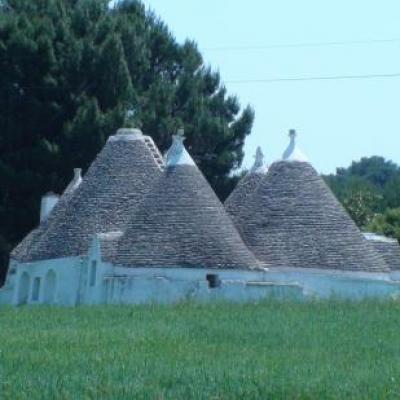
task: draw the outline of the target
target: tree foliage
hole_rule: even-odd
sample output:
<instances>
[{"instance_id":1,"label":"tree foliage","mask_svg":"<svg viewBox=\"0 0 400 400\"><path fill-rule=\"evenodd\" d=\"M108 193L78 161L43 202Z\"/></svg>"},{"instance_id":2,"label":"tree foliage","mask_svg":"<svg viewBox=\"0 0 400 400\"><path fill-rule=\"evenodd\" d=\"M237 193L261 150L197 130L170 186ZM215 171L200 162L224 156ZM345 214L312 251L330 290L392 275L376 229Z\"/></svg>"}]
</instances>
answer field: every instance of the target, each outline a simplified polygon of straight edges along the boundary
<instances>
[{"instance_id":1,"label":"tree foliage","mask_svg":"<svg viewBox=\"0 0 400 400\"><path fill-rule=\"evenodd\" d=\"M358 226L362 228L368 225L372 220L374 216L373 209L376 203L380 200L380 196L368 190L357 189L359 190L350 191L348 196L343 199L343 204L352 218Z\"/></svg>"},{"instance_id":2,"label":"tree foliage","mask_svg":"<svg viewBox=\"0 0 400 400\"><path fill-rule=\"evenodd\" d=\"M375 157L363 158L357 162L353 162L349 168L338 168L336 174L329 175L324 177L326 181L338 198L343 204L353 219L361 228L395 237L399 239L400 219L398 218L400 206L400 167L391 161L387 161L383 157L373 156Z\"/></svg>"},{"instance_id":3,"label":"tree foliage","mask_svg":"<svg viewBox=\"0 0 400 400\"><path fill-rule=\"evenodd\" d=\"M375 232L380 233L387 236L396 238L400 243L400 207L398 208L388 209L382 214L377 214L373 219L368 226L368 230Z\"/></svg>"},{"instance_id":4,"label":"tree foliage","mask_svg":"<svg viewBox=\"0 0 400 400\"><path fill-rule=\"evenodd\" d=\"M139 0L120 1L111 9L106 0L7 0L0 3L0 261L4 269L8 252L38 221L38 207L41 195L50 190L61 192L71 177L73 167L87 167L102 147L109 135L122 125L128 110L134 112L136 122L146 134L150 134L163 152L170 144L170 137L182 124L185 128L186 144L213 187L223 199L231 188L230 172L241 165L245 137L250 133L254 117L251 107L241 108L237 98L228 94L218 74L205 64L195 42L189 41L179 44L162 21L152 13L148 12Z\"/></svg>"}]
</instances>

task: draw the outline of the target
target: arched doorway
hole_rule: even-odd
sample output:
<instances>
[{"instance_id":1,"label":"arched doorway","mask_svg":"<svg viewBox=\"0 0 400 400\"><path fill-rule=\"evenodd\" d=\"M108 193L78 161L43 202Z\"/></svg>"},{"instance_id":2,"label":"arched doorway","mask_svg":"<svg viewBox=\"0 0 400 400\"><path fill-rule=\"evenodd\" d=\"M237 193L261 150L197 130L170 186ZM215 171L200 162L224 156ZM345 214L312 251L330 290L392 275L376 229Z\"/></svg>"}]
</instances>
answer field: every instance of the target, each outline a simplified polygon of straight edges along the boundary
<instances>
[{"instance_id":1,"label":"arched doorway","mask_svg":"<svg viewBox=\"0 0 400 400\"><path fill-rule=\"evenodd\" d=\"M44 302L47 304L53 304L55 299L56 281L56 275L54 271L53 270L49 270L46 275L45 279L44 290Z\"/></svg>"},{"instance_id":2,"label":"arched doorway","mask_svg":"<svg viewBox=\"0 0 400 400\"><path fill-rule=\"evenodd\" d=\"M30 279L29 275L26 271L24 272L23 272L19 280L18 293L18 305L20 305L27 304L28 300L30 283Z\"/></svg>"}]
</instances>

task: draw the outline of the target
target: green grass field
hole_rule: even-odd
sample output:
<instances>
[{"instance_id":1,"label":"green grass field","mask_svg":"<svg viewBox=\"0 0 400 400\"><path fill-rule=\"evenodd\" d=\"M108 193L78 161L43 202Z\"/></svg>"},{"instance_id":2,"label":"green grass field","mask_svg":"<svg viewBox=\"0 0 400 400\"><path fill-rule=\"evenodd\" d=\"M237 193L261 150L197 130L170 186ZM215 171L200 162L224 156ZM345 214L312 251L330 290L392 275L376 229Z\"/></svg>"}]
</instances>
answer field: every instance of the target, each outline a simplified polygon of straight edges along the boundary
<instances>
[{"instance_id":1,"label":"green grass field","mask_svg":"<svg viewBox=\"0 0 400 400\"><path fill-rule=\"evenodd\" d=\"M400 302L372 302L352 303L332 301L303 304L270 302L256 305L215 304L211 305L182 304L174 306L102 307L69 309L53 308L40 308L0 309L0 399L253 399L400 399Z\"/></svg>"}]
</instances>

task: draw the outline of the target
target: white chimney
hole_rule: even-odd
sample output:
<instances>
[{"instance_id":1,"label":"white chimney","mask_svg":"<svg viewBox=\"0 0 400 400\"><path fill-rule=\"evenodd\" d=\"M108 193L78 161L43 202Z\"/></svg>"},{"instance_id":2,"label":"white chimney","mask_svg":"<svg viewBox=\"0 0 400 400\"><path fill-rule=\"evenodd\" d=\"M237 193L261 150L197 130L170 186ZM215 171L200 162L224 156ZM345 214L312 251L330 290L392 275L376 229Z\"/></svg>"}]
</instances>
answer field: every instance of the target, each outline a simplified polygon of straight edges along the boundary
<instances>
[{"instance_id":1,"label":"white chimney","mask_svg":"<svg viewBox=\"0 0 400 400\"><path fill-rule=\"evenodd\" d=\"M71 185L74 189L78 187L81 184L82 180L82 175L81 177L82 169L80 168L74 168L73 170L74 174L73 181L72 179Z\"/></svg>"},{"instance_id":2,"label":"white chimney","mask_svg":"<svg viewBox=\"0 0 400 400\"><path fill-rule=\"evenodd\" d=\"M41 222L45 221L51 212L52 210L59 200L59 196L54 193L50 192L42 196L41 202L40 217L40 222Z\"/></svg>"},{"instance_id":3,"label":"white chimney","mask_svg":"<svg viewBox=\"0 0 400 400\"><path fill-rule=\"evenodd\" d=\"M80 185L82 181L82 178L81 173L82 169L80 168L74 168L74 176L73 178L64 191L63 194L70 194L77 189Z\"/></svg>"}]
</instances>

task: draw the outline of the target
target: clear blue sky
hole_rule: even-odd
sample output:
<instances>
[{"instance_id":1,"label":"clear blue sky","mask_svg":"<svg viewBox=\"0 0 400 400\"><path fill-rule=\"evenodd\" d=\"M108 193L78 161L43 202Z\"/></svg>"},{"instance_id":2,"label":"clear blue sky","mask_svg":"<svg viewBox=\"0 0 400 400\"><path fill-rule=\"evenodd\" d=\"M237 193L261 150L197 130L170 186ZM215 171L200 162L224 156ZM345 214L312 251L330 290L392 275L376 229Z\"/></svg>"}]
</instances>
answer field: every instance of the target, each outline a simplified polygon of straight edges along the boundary
<instances>
[{"instance_id":1,"label":"clear blue sky","mask_svg":"<svg viewBox=\"0 0 400 400\"><path fill-rule=\"evenodd\" d=\"M287 142L287 131L291 128L298 130L300 146L317 169L322 173L333 172L337 166L346 166L363 156L381 155L400 164L400 77L367 79L262 83L235 83L230 81L281 78L400 73L400 1L396 0L339 0L333 1L309 0L247 0L144 0L145 4L153 10L166 22L179 42L189 37L197 42L206 62L219 70L229 92L237 95L243 105L249 103L255 108L256 116L253 132L246 142L244 167L251 165L256 146L261 145L269 162L279 158ZM286 47L272 47L261 49L230 50L225 48L350 41L375 41L384 39L399 39L395 41L337 45Z\"/></svg>"}]
</instances>

